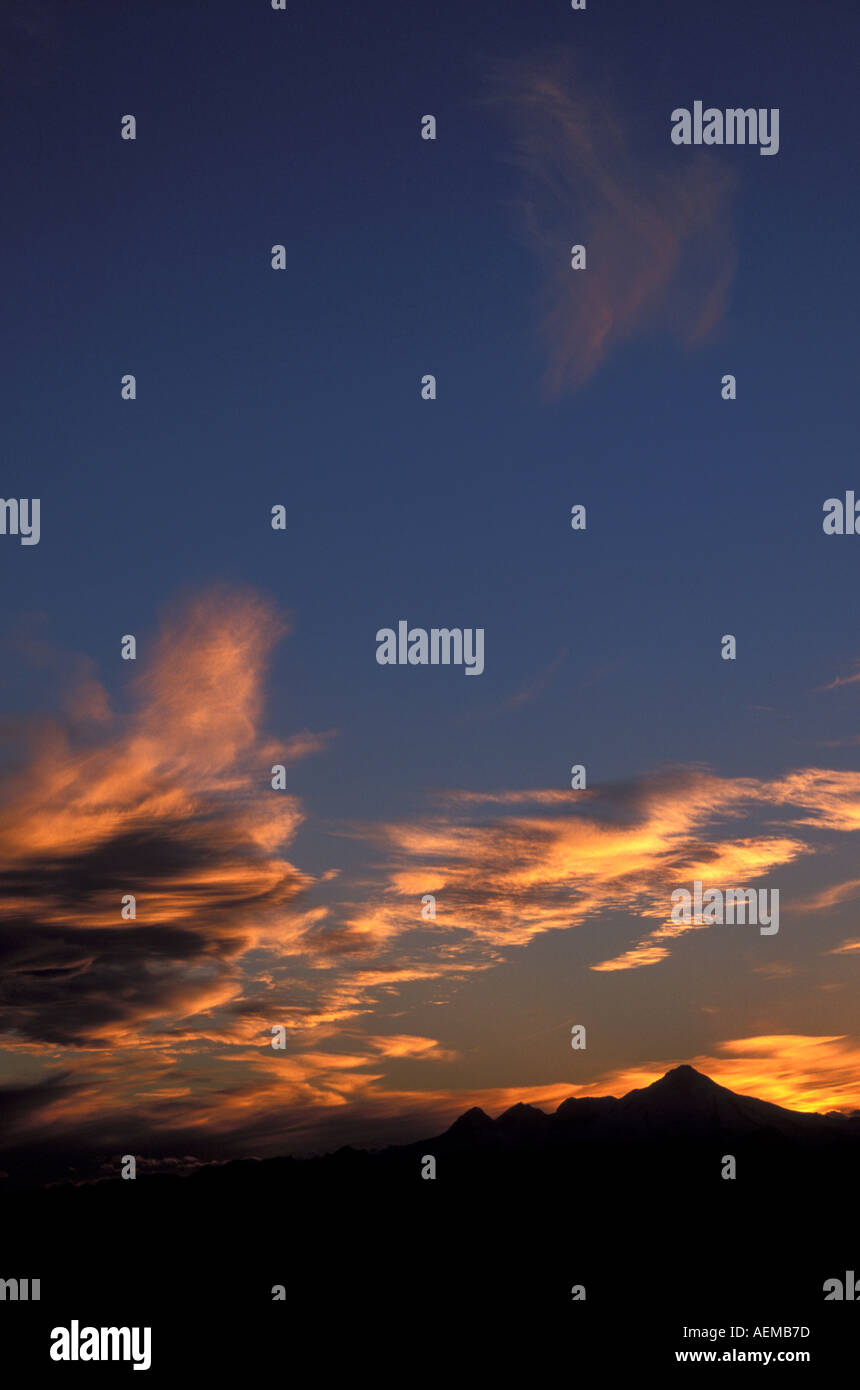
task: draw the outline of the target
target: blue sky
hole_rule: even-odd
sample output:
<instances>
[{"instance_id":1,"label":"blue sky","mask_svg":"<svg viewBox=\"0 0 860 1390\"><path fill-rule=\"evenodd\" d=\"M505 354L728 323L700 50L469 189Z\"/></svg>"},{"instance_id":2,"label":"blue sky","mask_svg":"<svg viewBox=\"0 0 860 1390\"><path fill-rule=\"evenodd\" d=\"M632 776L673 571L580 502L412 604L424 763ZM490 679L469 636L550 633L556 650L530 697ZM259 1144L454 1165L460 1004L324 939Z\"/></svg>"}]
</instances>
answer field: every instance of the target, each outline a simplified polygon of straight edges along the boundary
<instances>
[{"instance_id":1,"label":"blue sky","mask_svg":"<svg viewBox=\"0 0 860 1390\"><path fill-rule=\"evenodd\" d=\"M854 774L856 748L821 746L856 734L856 686L815 693L858 661L855 538L822 535L822 502L856 486L854 324L857 297L854 72L858 20L845 5L731 3L708 15L689 5L521 3L413 6L290 3L216 4L17 5L3 18L5 219L3 495L42 498L41 544L0 543L3 717L54 714L85 659L122 716L137 697L118 639L136 633L140 668L152 658L160 617L216 583L261 593L291 615L292 633L273 651L261 724L273 739L328 731L325 747L290 770L290 790L304 809L289 858L310 876L338 869L317 900L356 903L355 879L391 868L355 829L429 817L434 790L566 789L572 762L587 765L590 787L612 789L680 764L711 767L720 778L772 779L810 765ZM510 93L551 73L601 151L610 120L624 130L624 167L605 169L626 198L655 191L669 232L687 174L698 169L720 212L685 243L696 275L734 267L711 331L692 347L667 325L691 320L697 293L679 274L586 378L546 390L557 348L540 326L553 287L546 247L564 274L572 242L589 241L590 274L615 285L653 253L623 226L617 240L575 151L542 136L531 164L517 156L525 109ZM554 954L571 934L553 931L470 983L484 1087L516 1085L512 1062L489 1021L499 1007L560 1017ZM670 111L694 102L780 108L780 151L680 149L669 144ZM377 666L375 632L404 618L417 625L485 628L485 674ZM622 1038L587 1083L618 1066L697 1054L709 1044L673 1012L653 1035ZM761 999L746 1032L796 1033ZM455 1054L471 1026L454 1015L447 1044L436 1011L434 1038ZM617 990L649 990L660 965L632 971ZM409 1034L431 1029L427 1000L411 1000ZM563 1079L537 1055L523 1086ZM557 160L562 199L546 203L541 191ZM621 951L630 909L609 902ZM574 502L588 505L588 531L570 531ZM737 635L738 661L720 661L720 637ZM437 141L419 139L422 114L437 115ZM124 372L137 375L138 400L119 399ZM120 117L136 114L138 140L120 140ZM737 375L738 400L720 400L723 373ZM437 376L438 400L420 400L421 376ZM287 246L287 271L270 269L272 244ZM268 527L274 503L287 507L286 532ZM582 987L605 990L623 971ZM845 841L825 861L836 872Z\"/></svg>"}]
</instances>

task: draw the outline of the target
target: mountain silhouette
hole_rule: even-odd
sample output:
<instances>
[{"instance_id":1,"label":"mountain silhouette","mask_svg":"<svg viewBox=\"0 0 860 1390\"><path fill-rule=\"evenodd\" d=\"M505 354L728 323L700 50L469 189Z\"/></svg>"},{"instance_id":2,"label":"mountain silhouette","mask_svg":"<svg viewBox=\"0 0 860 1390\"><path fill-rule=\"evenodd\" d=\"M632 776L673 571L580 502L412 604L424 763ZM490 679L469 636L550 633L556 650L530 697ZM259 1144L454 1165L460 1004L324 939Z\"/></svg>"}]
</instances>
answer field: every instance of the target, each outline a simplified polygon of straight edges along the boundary
<instances>
[{"instance_id":1,"label":"mountain silhouette","mask_svg":"<svg viewBox=\"0 0 860 1390\"><path fill-rule=\"evenodd\" d=\"M507 1153L524 1162L531 1152L544 1164L554 1159L563 1164L573 1151L582 1162L588 1149L600 1150L610 1160L633 1144L671 1154L675 1149L733 1141L770 1146L792 1144L829 1151L835 1147L853 1152L860 1139L860 1114L798 1112L757 1098L736 1093L687 1064L674 1067L653 1083L620 1096L569 1097L552 1112L519 1101L494 1118L476 1105L463 1112L442 1133L375 1151L349 1145L316 1157L249 1159L204 1163L184 1174L155 1170L138 1175L137 1188L157 1181L164 1190L177 1182L187 1189L205 1185L218 1189L245 1182L282 1181L287 1169L296 1180L310 1179L325 1171L329 1176L360 1169L365 1174L410 1172L415 1155L427 1154L455 1156L461 1165L490 1151L499 1156ZM87 1184L92 1188L126 1187L120 1180L99 1178ZM59 1181L50 1190L80 1187L81 1183ZM13 1179L6 1190L19 1186Z\"/></svg>"},{"instance_id":2,"label":"mountain silhouette","mask_svg":"<svg viewBox=\"0 0 860 1390\"><path fill-rule=\"evenodd\" d=\"M562 1102L553 1114L519 1102L493 1120L477 1107L465 1112L440 1137L421 1141L418 1147L434 1145L443 1151L465 1151L471 1146L563 1145L578 1140L610 1143L741 1138L806 1141L860 1138L860 1123L856 1114L797 1112L766 1101L733 1092L686 1063L674 1068L646 1087L633 1090L621 1097L572 1097Z\"/></svg>"},{"instance_id":3,"label":"mountain silhouette","mask_svg":"<svg viewBox=\"0 0 860 1390\"><path fill-rule=\"evenodd\" d=\"M446 1133L453 1136L468 1136L476 1138L492 1129L494 1122L480 1107L473 1107L457 1118Z\"/></svg>"},{"instance_id":4,"label":"mountain silhouette","mask_svg":"<svg viewBox=\"0 0 860 1390\"><path fill-rule=\"evenodd\" d=\"M635 1135L706 1134L710 1132L738 1135L769 1132L786 1136L808 1135L819 1128L830 1131L831 1121L817 1115L792 1111L769 1102L737 1094L688 1065L680 1065L647 1087L631 1091L602 1115L602 1132Z\"/></svg>"},{"instance_id":5,"label":"mountain silhouette","mask_svg":"<svg viewBox=\"0 0 860 1390\"><path fill-rule=\"evenodd\" d=\"M176 1309L175 1356L181 1360L190 1318L247 1318L256 1327L262 1306L272 1310L269 1333L279 1349L295 1327L328 1347L332 1326L348 1314L365 1336L367 1327L418 1319L417 1344L424 1356L430 1328L446 1327L454 1309L490 1337L521 1327L527 1309L541 1328L549 1316L564 1318L579 1355L588 1336L603 1362L627 1339L640 1349L659 1327L669 1349L678 1344L683 1324L706 1327L751 1318L751 1323L822 1325L815 1352L820 1356L836 1325L822 1291L825 1280L860 1267L860 1223L855 1215L860 1146L860 1116L805 1114L734 1092L685 1064L622 1096L570 1097L551 1112L519 1102L494 1118L473 1106L433 1137L374 1151L346 1146L324 1156L207 1163L186 1175L170 1172L18 1190L3 1210L6 1270L37 1273L54 1295L59 1322L83 1308L117 1309L100 1320L120 1323L149 1306L158 1326L171 1325L164 1309ZM118 1291L114 1250L131 1249ZM571 1288L586 1286L588 1303L572 1304ZM271 1301L274 1287L283 1287L285 1304Z\"/></svg>"}]
</instances>

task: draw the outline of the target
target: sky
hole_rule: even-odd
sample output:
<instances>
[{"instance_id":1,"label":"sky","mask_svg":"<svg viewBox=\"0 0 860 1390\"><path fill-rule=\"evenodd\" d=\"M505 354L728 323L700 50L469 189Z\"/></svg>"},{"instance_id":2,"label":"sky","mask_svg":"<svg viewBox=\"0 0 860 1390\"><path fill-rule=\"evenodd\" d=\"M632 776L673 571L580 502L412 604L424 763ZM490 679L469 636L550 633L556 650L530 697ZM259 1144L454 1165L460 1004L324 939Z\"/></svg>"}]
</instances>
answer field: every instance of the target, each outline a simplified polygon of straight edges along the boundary
<instances>
[{"instance_id":1,"label":"sky","mask_svg":"<svg viewBox=\"0 0 860 1390\"><path fill-rule=\"evenodd\" d=\"M0 957L0 1097L10 1174L111 1171L124 1151L154 1165L412 1139L479 1103L492 1114L521 1099L550 1108L569 1095L620 1094L685 1061L737 1090L805 1110L860 1109L857 1009L860 654L854 537L823 533L823 503L854 488L857 265L852 6L735 0L710 15L683 3L431 5L316 3L105 3L0 4L4 184L3 497L41 499L39 544L0 534ZM670 114L694 104L780 109L780 148L674 146ZM700 879L706 887L779 889L781 927L672 925L671 893ZM379 665L376 633L398 625L484 629L485 668ZM587 269L571 270L571 245L587 246ZM572 505L587 507L587 529L570 528ZM587 1048L571 1049L572 1025L586 1025ZM587 788L571 789L571 765L586 767ZM737 637L737 660L720 658L726 633ZM121 919L122 895L136 896L136 919ZM121 399L124 374L135 374L137 399ZM723 374L736 376L737 399L722 399ZM424 115L436 116L436 140L420 138Z\"/></svg>"}]
</instances>

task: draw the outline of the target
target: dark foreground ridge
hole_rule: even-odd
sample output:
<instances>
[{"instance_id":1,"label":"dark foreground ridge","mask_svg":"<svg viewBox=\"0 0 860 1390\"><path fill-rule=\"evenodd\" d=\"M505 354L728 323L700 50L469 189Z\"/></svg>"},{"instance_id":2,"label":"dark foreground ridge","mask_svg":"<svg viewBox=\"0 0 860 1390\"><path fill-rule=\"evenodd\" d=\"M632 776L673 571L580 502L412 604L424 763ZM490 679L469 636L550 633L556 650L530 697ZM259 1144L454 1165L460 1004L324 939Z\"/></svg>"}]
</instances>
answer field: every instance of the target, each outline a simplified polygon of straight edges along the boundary
<instances>
[{"instance_id":1,"label":"dark foreground ridge","mask_svg":"<svg viewBox=\"0 0 860 1390\"><path fill-rule=\"evenodd\" d=\"M568 1099L552 1114L518 1103L494 1119L473 1107L436 1137L375 1152L346 1148L312 1159L244 1160L199 1168L188 1176L160 1174L19 1192L5 1200L3 1246L7 1265L43 1278L43 1300L58 1290L57 1314L129 1321L129 1303L139 1323L147 1306L163 1340L179 1338L190 1317L245 1319L276 1343L299 1328L309 1337L331 1326L409 1325L425 1336L462 1320L476 1328L571 1336L607 1361L662 1337L667 1348L679 1343L680 1327L742 1321L824 1326L829 1346L860 1331L860 1302L824 1303L823 1282L860 1266L856 1190L860 1161L860 1116L803 1114L728 1090L686 1065L623 1097ZM428 1158L435 1160L436 1178L423 1178ZM823 1334L818 1337L819 1369L825 1365ZM571 1290L582 1285L587 1299L575 1301ZM737 1177L722 1177L730 1157Z\"/></svg>"}]
</instances>

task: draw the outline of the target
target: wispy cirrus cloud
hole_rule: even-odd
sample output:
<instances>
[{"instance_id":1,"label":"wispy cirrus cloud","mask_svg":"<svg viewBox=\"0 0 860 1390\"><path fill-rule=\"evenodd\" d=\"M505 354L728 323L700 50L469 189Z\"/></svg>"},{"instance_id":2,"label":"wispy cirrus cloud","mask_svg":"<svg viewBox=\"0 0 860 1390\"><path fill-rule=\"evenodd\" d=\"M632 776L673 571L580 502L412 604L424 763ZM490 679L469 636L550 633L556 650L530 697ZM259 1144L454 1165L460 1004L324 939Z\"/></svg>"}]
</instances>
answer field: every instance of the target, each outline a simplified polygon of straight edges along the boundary
<instances>
[{"instance_id":1,"label":"wispy cirrus cloud","mask_svg":"<svg viewBox=\"0 0 860 1390\"><path fill-rule=\"evenodd\" d=\"M553 55L508 65L493 74L491 98L512 118L517 162L525 184L523 213L527 236L547 267L540 323L549 355L546 385L551 395L584 384L619 345L649 331L669 331L688 348L704 340L723 316L737 263L730 214L734 182L726 167L708 153L679 164L668 141L660 156L638 144L608 87L581 64ZM586 244L589 263L584 271L570 269L570 245Z\"/></svg>"},{"instance_id":2,"label":"wispy cirrus cloud","mask_svg":"<svg viewBox=\"0 0 860 1390\"><path fill-rule=\"evenodd\" d=\"M816 688L820 692L825 692L845 686L852 685L860 683L860 663L855 663L855 669L853 673L847 676L838 676L828 683Z\"/></svg>"}]
</instances>

